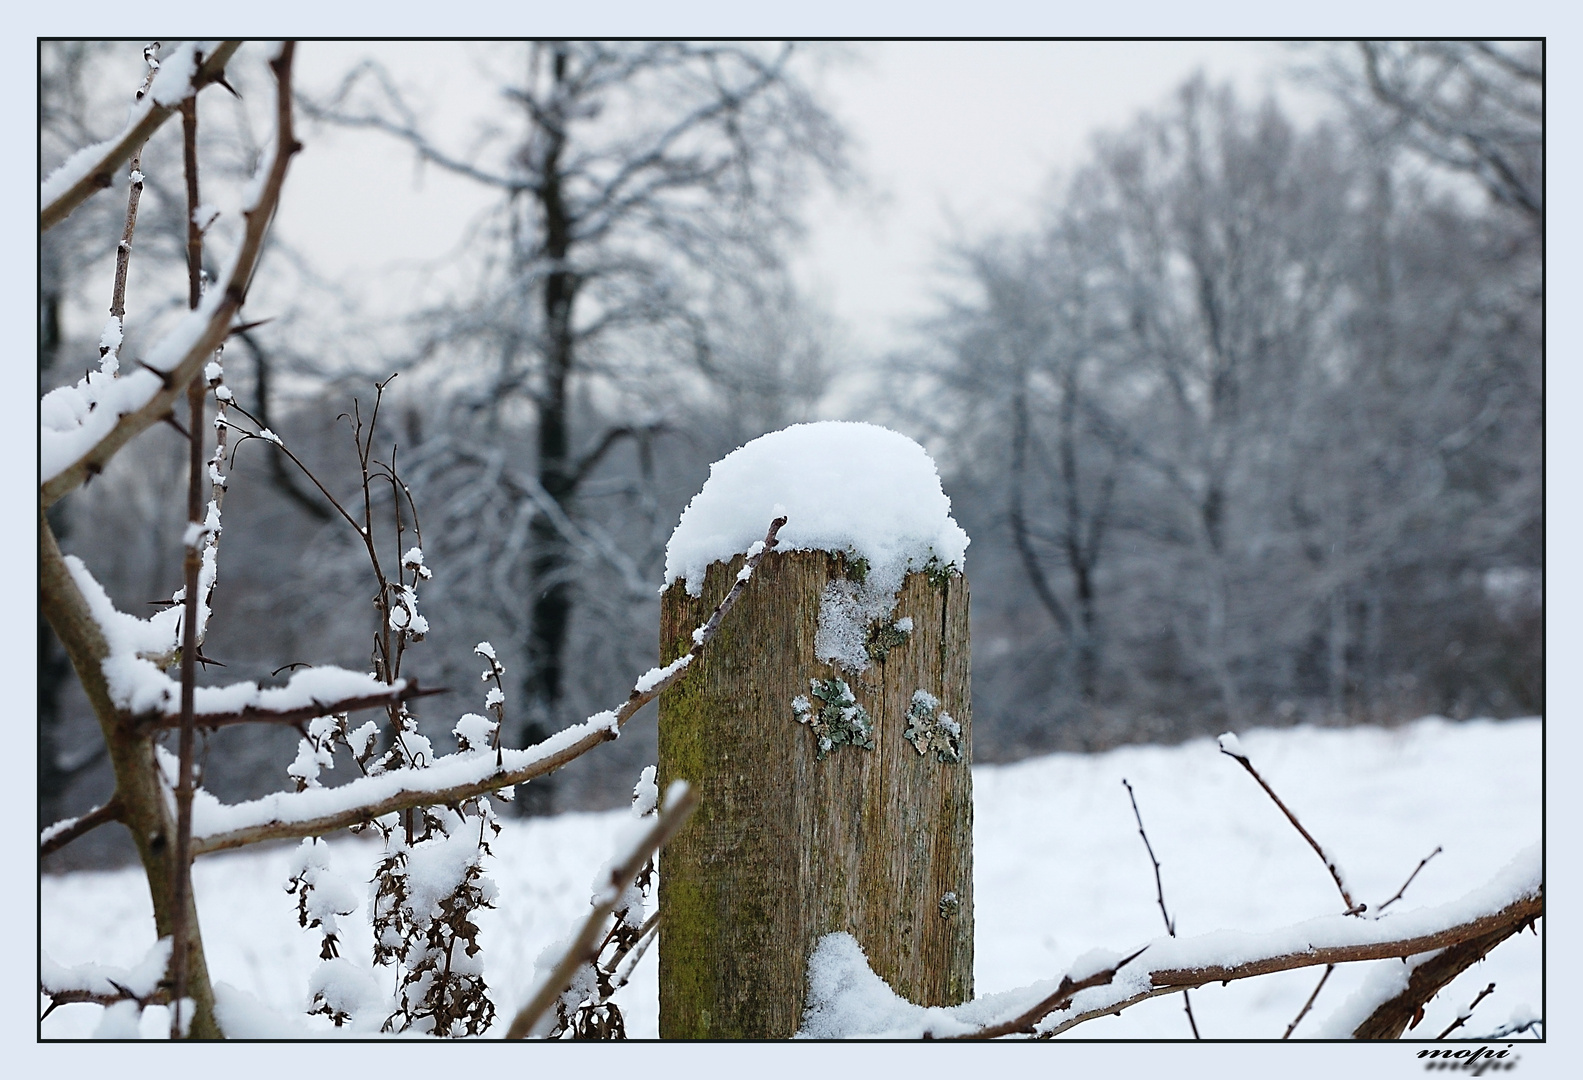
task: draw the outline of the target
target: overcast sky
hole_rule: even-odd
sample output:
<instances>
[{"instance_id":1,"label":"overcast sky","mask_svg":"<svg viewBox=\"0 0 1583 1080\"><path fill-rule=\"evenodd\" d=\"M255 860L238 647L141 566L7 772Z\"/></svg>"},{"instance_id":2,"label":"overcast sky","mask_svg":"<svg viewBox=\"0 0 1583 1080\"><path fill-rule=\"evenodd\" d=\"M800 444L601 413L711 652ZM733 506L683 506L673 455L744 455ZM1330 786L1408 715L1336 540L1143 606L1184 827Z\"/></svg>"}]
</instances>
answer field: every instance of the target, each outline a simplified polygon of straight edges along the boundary
<instances>
[{"instance_id":1,"label":"overcast sky","mask_svg":"<svg viewBox=\"0 0 1583 1080\"><path fill-rule=\"evenodd\" d=\"M868 183L856 193L818 195L808 206L809 236L794 262L800 282L834 315L843 355L873 356L903 344L908 326L929 309L943 243L1031 221L1038 194L1055 172L1079 164L1095 131L1125 125L1142 109L1158 107L1190 74L1201 69L1212 81L1230 80L1250 96L1267 92L1294 58L1289 46L1256 42L895 42L849 46L815 75L825 100L853 137L856 163ZM433 168L419 169L393 139L366 133L316 129L297 163L278 224L282 236L309 252L332 276L355 271L366 281L396 260L412 269L451 250L492 194ZM485 51L464 44L312 43L302 46L298 73L305 88L326 88L361 55L377 55L394 69L425 110L430 128L452 134L470 130L498 101L474 72ZM1300 117L1312 117L1323 107L1320 96L1286 85L1279 93ZM428 275L411 274L412 288ZM353 183L355 171L373 179Z\"/></svg>"}]
</instances>

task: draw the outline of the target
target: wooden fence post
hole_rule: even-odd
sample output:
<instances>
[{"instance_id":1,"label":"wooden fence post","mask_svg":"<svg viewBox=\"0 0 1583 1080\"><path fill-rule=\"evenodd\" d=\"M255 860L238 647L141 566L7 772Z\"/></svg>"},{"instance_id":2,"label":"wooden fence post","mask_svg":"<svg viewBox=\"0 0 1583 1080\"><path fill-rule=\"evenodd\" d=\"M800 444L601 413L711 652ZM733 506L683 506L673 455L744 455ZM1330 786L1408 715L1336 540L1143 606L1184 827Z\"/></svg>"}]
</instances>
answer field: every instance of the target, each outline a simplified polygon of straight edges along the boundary
<instances>
[{"instance_id":1,"label":"wooden fence post","mask_svg":"<svg viewBox=\"0 0 1583 1080\"><path fill-rule=\"evenodd\" d=\"M854 935L875 971L899 994L920 1005L953 1005L972 999L973 942L970 657L967 581L956 571L910 573L903 581L893 610L866 628L867 669L856 671L815 658L821 605L834 589L855 589L867 566L849 555L817 550L769 552L707 652L659 700L659 786L681 778L698 788L702 800L693 820L664 850L659 870L661 1038L787 1038L798 1029L807 993L808 958L823 935L843 930ZM710 564L696 598L677 580L661 597L661 661L671 661L691 647L691 634L729 589L745 560Z\"/></svg>"}]
</instances>

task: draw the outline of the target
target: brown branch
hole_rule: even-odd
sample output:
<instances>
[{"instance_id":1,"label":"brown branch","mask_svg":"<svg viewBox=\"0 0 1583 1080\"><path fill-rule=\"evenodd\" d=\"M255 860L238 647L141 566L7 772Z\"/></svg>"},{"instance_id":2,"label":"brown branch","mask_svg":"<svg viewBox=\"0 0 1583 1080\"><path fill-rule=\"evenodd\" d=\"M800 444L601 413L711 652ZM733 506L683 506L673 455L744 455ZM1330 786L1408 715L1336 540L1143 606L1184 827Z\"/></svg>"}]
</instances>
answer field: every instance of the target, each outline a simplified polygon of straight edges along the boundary
<instances>
[{"instance_id":1,"label":"brown branch","mask_svg":"<svg viewBox=\"0 0 1583 1080\"><path fill-rule=\"evenodd\" d=\"M1328 964L1319 981L1297 1015L1282 1035L1283 1040L1290 1039L1294 1030L1311 1009L1318 995L1334 970L1336 964Z\"/></svg>"},{"instance_id":2,"label":"brown branch","mask_svg":"<svg viewBox=\"0 0 1583 1080\"><path fill-rule=\"evenodd\" d=\"M1001 1023L987 1026L966 1034L942 1037L939 1041L965 1041L986 1040L1017 1033L1033 1034L1038 1021L1053 1012L1068 1007L1076 994L1084 989L1109 984L1120 969L1143 953L1144 949L1140 949L1114 965L1081 980L1073 981L1069 975L1063 977L1056 991L1017 1017Z\"/></svg>"},{"instance_id":3,"label":"brown branch","mask_svg":"<svg viewBox=\"0 0 1583 1080\"><path fill-rule=\"evenodd\" d=\"M40 843L39 858L45 858L101 825L122 819L122 809L117 796L113 795L106 803L75 819L64 828L59 828Z\"/></svg>"},{"instance_id":4,"label":"brown branch","mask_svg":"<svg viewBox=\"0 0 1583 1080\"><path fill-rule=\"evenodd\" d=\"M1498 924L1475 936L1451 945L1438 955L1415 967L1409 976L1407 987L1393 997L1379 1004L1352 1033L1354 1039L1395 1039L1400 1037L1424 1005L1463 971L1484 958L1495 946L1529 925L1542 914L1542 900L1534 900L1532 912L1526 917Z\"/></svg>"},{"instance_id":5,"label":"brown branch","mask_svg":"<svg viewBox=\"0 0 1583 1080\"><path fill-rule=\"evenodd\" d=\"M195 838L194 854L204 854L270 840L319 836L388 814L423 806L456 804L464 800L547 775L604 742L616 738L619 727L686 673L716 635L722 620L735 603L752 575L740 576L701 630L684 666L676 667L646 690L635 689L616 711L612 723L598 726L561 749L515 769L500 768L481 778L434 790L407 790L344 810L299 820L274 821ZM777 533L787 520L783 515L772 521L761 550L747 560L746 569L756 570L765 555L777 546ZM364 781L354 780L348 788Z\"/></svg>"},{"instance_id":6,"label":"brown branch","mask_svg":"<svg viewBox=\"0 0 1583 1080\"><path fill-rule=\"evenodd\" d=\"M1301 823L1296 816L1283 802L1259 773L1245 754L1231 751L1222 744L1221 752L1239 762L1258 783L1322 860L1333 879L1346 906L1345 915L1360 915L1367 910L1367 905L1355 902L1345 884L1333 858L1329 856L1318 842Z\"/></svg>"},{"instance_id":7,"label":"brown branch","mask_svg":"<svg viewBox=\"0 0 1583 1080\"><path fill-rule=\"evenodd\" d=\"M188 952L193 945L187 914L187 902L191 892L194 713L196 678L198 584L201 565L202 487L204 452L203 430L205 387L202 380L194 376L187 385L191 435L189 439L188 532L184 546L184 574L180 695L178 778L175 793L177 820L172 886L173 943L170 967L173 1006L170 1011L171 1039L182 1037L181 1004L185 996ZM181 102L184 171L187 197L187 257L189 310L196 310L202 299L202 233L196 221L200 204L197 147L197 95Z\"/></svg>"},{"instance_id":8,"label":"brown branch","mask_svg":"<svg viewBox=\"0 0 1583 1080\"><path fill-rule=\"evenodd\" d=\"M612 869L602 894L604 898L594 905L574 941L528 1003L517 1013L506 1034L506 1039L522 1039L531 1034L536 1023L568 985L579 968L597 958L595 939L627 889L644 866L683 825L698 805L699 797L694 789L685 787L673 796L641 843L631 851L623 862Z\"/></svg>"},{"instance_id":9,"label":"brown branch","mask_svg":"<svg viewBox=\"0 0 1583 1080\"><path fill-rule=\"evenodd\" d=\"M1141 819L1141 813L1137 805L1134 792L1129 782L1123 777L1121 782L1126 787L1138 825L1138 830L1143 841L1152 864L1157 888L1157 899L1169 936L1174 938L1176 934L1175 925L1168 912L1163 895L1163 885L1161 875L1161 865L1155 856ZM1191 1009L1189 993L1184 991L1184 1006L1194 1038L1201 1038Z\"/></svg>"},{"instance_id":10,"label":"brown branch","mask_svg":"<svg viewBox=\"0 0 1583 1080\"><path fill-rule=\"evenodd\" d=\"M1257 958L1236 964L1166 969L1150 971L1151 988L1118 1001L1111 1001L1066 1018L1040 1036L1051 1037L1094 1018L1115 1013L1147 999L1216 982L1225 982L1311 966L1405 957L1441 949L1448 951L1413 971L1420 988L1440 972L1449 972L1435 989L1486 954L1496 944L1524 928L1543 915L1543 886L1530 895L1514 900L1500 909L1438 930L1389 941L1333 946L1320 946ZM1417 1007L1416 1003L1406 1008L1394 1033L1372 1034L1365 1030L1386 1031L1382 1024L1370 1029L1367 1021L1352 1034L1354 1038L1397 1038ZM1447 960L1453 950L1466 950ZM1418 971L1427 972L1421 980Z\"/></svg>"},{"instance_id":11,"label":"brown branch","mask_svg":"<svg viewBox=\"0 0 1583 1080\"><path fill-rule=\"evenodd\" d=\"M1437 1040L1444 1040L1456 1029L1463 1026L1483 999L1494 991L1496 983L1491 982L1477 995L1467 1009L1460 1013L1454 1021L1437 1036Z\"/></svg>"},{"instance_id":12,"label":"brown branch","mask_svg":"<svg viewBox=\"0 0 1583 1080\"><path fill-rule=\"evenodd\" d=\"M211 730L246 723L296 724L316 717L371 708L384 707L409 700L447 693L447 688L420 689L417 680L413 679L400 688L325 702L313 701L308 705L278 710L248 706L235 712L194 714L197 727ZM163 729L175 729L181 725L180 714L164 713L157 717L158 726Z\"/></svg>"},{"instance_id":13,"label":"brown branch","mask_svg":"<svg viewBox=\"0 0 1583 1080\"><path fill-rule=\"evenodd\" d=\"M100 471L121 447L141 432L161 420L226 336L235 315L244 303L278 200L291 156L301 149L292 132L290 72L295 43L285 42L279 58L271 62L278 80L277 135L274 155L255 207L244 212L245 232L229 279L212 287L224 289L203 330L171 369L159 372L163 386L141 407L120 417L113 428L73 464L41 484L40 503L44 509Z\"/></svg>"},{"instance_id":14,"label":"brown branch","mask_svg":"<svg viewBox=\"0 0 1583 1080\"><path fill-rule=\"evenodd\" d=\"M179 108L154 102L137 124L123 133L100 157L76 183L40 211L40 230L45 231L60 223L98 190L109 187L113 182L113 172L149 139ZM193 80L194 92L221 79L227 63L241 45L241 41L224 41L203 62Z\"/></svg>"},{"instance_id":15,"label":"brown branch","mask_svg":"<svg viewBox=\"0 0 1583 1080\"><path fill-rule=\"evenodd\" d=\"M1438 845L1429 855L1425 857L1411 873L1395 895L1378 906L1375 910L1376 916L1391 904L1402 898L1406 889L1430 860L1442 852L1442 847Z\"/></svg>"}]
</instances>

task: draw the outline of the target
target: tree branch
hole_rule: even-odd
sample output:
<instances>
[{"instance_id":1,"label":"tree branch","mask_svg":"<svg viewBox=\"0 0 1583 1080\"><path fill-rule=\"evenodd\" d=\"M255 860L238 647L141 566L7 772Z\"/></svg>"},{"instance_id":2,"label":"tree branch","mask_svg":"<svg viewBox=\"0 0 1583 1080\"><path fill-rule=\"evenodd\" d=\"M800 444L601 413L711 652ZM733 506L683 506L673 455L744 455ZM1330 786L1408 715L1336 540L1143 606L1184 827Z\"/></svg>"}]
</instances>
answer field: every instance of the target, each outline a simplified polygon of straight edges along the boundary
<instances>
[{"instance_id":1,"label":"tree branch","mask_svg":"<svg viewBox=\"0 0 1583 1080\"><path fill-rule=\"evenodd\" d=\"M1345 915L1360 915L1368 909L1366 904L1355 902L1345 884L1336 860L1329 856L1315 838L1311 835L1258 772L1236 742L1234 736L1222 735L1220 743L1220 751L1240 763L1259 784L1318 855L1331 875L1347 908Z\"/></svg>"},{"instance_id":2,"label":"tree branch","mask_svg":"<svg viewBox=\"0 0 1583 1080\"><path fill-rule=\"evenodd\" d=\"M193 718L197 727L211 729L258 722L290 725L318 717L371 708L384 707L419 698L448 693L446 688L420 689L416 679L401 679L387 691L322 702L316 700L307 705L284 709L272 709L249 706L237 711L222 713L196 713ZM174 729L181 725L180 713L164 713L157 716L155 722L161 729Z\"/></svg>"},{"instance_id":3,"label":"tree branch","mask_svg":"<svg viewBox=\"0 0 1583 1080\"><path fill-rule=\"evenodd\" d=\"M122 819L122 809L117 796L113 795L106 803L77 818L64 820L42 831L39 855L41 860L101 825Z\"/></svg>"},{"instance_id":4,"label":"tree branch","mask_svg":"<svg viewBox=\"0 0 1583 1080\"><path fill-rule=\"evenodd\" d=\"M338 788L313 790L310 805L322 807L327 800L344 802L339 808L298 817L290 808L301 798L284 792L250 803L220 808L216 818L245 817L249 806L263 819L194 837L194 854L204 854L270 840L318 836L388 814L422 806L448 805L547 775L601 743L616 738L622 725L684 674L717 634L722 620L737 601L766 554L777 545L777 534L787 521L783 515L772 522L764 540L755 546L736 582L704 625L695 631L693 649L665 667L653 669L638 680L626 701L618 709L597 714L525 750L503 750L493 754L447 756L428 768L357 779Z\"/></svg>"},{"instance_id":5,"label":"tree branch","mask_svg":"<svg viewBox=\"0 0 1583 1080\"><path fill-rule=\"evenodd\" d=\"M163 105L148 97L148 104L140 116L118 137L103 146L104 150L73 169L76 180L40 207L40 229L45 231L60 223L98 190L111 186L115 169L132 156L167 119L178 111L179 105ZM222 41L203 63L193 78L194 93L208 85L222 80L227 63L241 45L241 41ZM57 186L52 175L46 182L46 188Z\"/></svg>"},{"instance_id":6,"label":"tree branch","mask_svg":"<svg viewBox=\"0 0 1583 1080\"><path fill-rule=\"evenodd\" d=\"M595 939L627 889L647 862L683 825L698 805L699 795L683 782L672 786L667 805L649 831L620 864L613 868L594 905L572 944L526 1005L517 1013L506 1034L506 1039L523 1039L532 1033L535 1025L559 995L567 988L578 969L597 958L599 951Z\"/></svg>"},{"instance_id":7,"label":"tree branch","mask_svg":"<svg viewBox=\"0 0 1583 1080\"><path fill-rule=\"evenodd\" d=\"M117 406L118 415L94 423L111 425L80 450L69 444L70 463L54 468L47 462L41 478L41 505L44 509L103 469L117 451L139 433L162 420L228 333L233 317L242 306L262 252L291 156L301 149L292 132L290 76L294 43L286 42L275 62L278 85L277 132L274 154L256 199L244 212L245 232L222 286L218 281L201 305L152 348L144 363L157 375L158 384L131 388L132 379L154 383L140 371L118 381L127 385ZM81 427L70 432L41 431L41 451L46 452L58 441L80 442Z\"/></svg>"}]
</instances>

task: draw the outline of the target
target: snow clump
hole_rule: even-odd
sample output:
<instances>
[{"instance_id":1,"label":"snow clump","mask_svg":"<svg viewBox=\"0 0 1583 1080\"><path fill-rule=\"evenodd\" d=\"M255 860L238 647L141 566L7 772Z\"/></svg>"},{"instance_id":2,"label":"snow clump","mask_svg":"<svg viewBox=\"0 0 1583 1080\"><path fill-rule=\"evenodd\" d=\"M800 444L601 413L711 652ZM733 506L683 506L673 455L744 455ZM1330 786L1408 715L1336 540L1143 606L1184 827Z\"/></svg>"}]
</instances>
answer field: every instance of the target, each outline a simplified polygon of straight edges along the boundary
<instances>
[{"instance_id":1,"label":"snow clump","mask_svg":"<svg viewBox=\"0 0 1583 1080\"><path fill-rule=\"evenodd\" d=\"M919 444L899 433L871 424L828 421L796 425L756 438L712 465L709 479L685 509L666 549L665 588L681 579L690 595L700 595L707 566L749 551L780 512L789 519L778 535L780 550L820 550L847 554L849 561L865 560L872 588L893 595L907 573L930 565L962 571L969 537L953 519L934 462Z\"/></svg>"}]
</instances>

